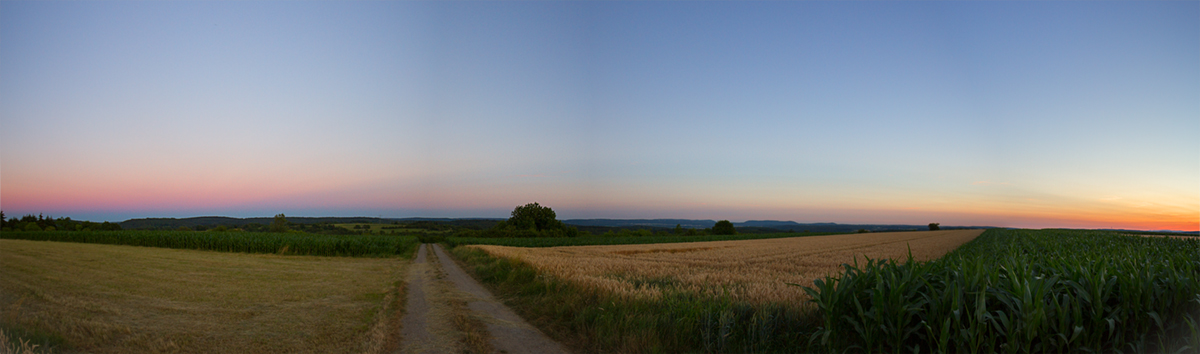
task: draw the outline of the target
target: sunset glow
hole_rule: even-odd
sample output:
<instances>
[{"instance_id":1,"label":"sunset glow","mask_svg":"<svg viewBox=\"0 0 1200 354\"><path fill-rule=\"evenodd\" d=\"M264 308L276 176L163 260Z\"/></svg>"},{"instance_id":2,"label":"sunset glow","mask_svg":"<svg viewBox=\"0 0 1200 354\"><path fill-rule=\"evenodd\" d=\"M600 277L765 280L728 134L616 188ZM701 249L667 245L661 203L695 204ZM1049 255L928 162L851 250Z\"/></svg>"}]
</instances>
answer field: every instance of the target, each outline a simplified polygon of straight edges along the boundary
<instances>
[{"instance_id":1,"label":"sunset glow","mask_svg":"<svg viewBox=\"0 0 1200 354\"><path fill-rule=\"evenodd\" d=\"M262 216L505 217L514 206L535 201L554 207L560 218L675 218L890 224L927 224L1049 228L1107 228L1200 231L1200 11L1198 2L354 2L4 2L0 3L0 206L8 217L39 213L100 222L143 217Z\"/></svg>"}]
</instances>

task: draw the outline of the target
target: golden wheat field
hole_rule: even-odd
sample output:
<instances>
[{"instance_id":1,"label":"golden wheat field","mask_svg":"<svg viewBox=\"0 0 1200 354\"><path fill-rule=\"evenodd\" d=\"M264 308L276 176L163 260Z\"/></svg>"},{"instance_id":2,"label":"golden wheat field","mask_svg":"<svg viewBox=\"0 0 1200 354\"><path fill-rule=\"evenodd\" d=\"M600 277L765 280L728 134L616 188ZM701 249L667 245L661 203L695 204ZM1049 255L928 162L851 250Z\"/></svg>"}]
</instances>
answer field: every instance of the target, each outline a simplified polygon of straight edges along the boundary
<instances>
[{"instance_id":1,"label":"golden wheat field","mask_svg":"<svg viewBox=\"0 0 1200 354\"><path fill-rule=\"evenodd\" d=\"M540 271L577 284L626 296L656 298L668 290L679 290L708 295L730 295L734 300L752 303L791 303L808 298L803 289L787 283L810 285L816 279L842 270L840 264L863 261L863 257L901 259L906 258L910 249L915 260L927 260L937 258L980 235L984 230L947 230L943 231L872 233L753 240L631 245L579 246L534 248L482 245L472 245L494 256L520 259L531 264Z\"/></svg>"}]
</instances>

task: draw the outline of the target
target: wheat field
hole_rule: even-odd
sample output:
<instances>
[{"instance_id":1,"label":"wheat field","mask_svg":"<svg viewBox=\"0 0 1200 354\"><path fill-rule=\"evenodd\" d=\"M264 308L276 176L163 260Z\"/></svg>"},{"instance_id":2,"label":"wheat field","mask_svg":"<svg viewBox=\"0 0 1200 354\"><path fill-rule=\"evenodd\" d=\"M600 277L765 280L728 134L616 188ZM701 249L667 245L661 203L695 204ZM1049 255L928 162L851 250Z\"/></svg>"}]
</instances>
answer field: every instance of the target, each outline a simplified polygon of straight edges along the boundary
<instances>
[{"instance_id":1,"label":"wheat field","mask_svg":"<svg viewBox=\"0 0 1200 354\"><path fill-rule=\"evenodd\" d=\"M682 291L710 296L728 296L734 300L756 304L771 303L792 303L808 299L802 288L788 284L811 285L815 279L840 271L843 263L863 262L863 257L900 259L907 258L910 249L915 260L928 260L937 258L980 235L984 230L946 230L940 231L849 234L773 239L630 245L581 246L530 248L484 245L472 245L494 256L519 259L530 264L543 273L587 287L620 295L645 298L657 298L667 291Z\"/></svg>"},{"instance_id":2,"label":"wheat field","mask_svg":"<svg viewBox=\"0 0 1200 354\"><path fill-rule=\"evenodd\" d=\"M323 353L369 352L373 346L383 346L388 341L387 316L396 283L402 280L409 262L399 258L365 258L298 256L201 251L113 245L3 239L0 245L0 328L6 329L11 345L19 344L21 333L43 333L72 352L105 353Z\"/></svg>"}]
</instances>

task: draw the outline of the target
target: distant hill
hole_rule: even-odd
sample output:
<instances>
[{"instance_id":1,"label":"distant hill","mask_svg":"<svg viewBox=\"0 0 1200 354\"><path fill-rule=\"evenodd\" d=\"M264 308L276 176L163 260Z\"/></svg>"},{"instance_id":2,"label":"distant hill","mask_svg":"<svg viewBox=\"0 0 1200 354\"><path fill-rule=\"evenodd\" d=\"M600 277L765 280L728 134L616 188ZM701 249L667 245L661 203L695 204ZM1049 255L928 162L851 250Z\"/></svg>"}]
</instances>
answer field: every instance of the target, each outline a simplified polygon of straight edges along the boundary
<instances>
[{"instance_id":1,"label":"distant hill","mask_svg":"<svg viewBox=\"0 0 1200 354\"><path fill-rule=\"evenodd\" d=\"M736 229L771 229L783 231L838 232L852 232L863 229L874 232L928 230L928 225L868 224L807 223L799 223L792 221L760 220L749 220L745 222L733 223ZM581 226L629 227L673 228L677 225L687 228L709 228L715 224L715 220L671 219L570 219L562 221L567 224ZM964 229L993 228L987 226L941 226L941 229Z\"/></svg>"},{"instance_id":2,"label":"distant hill","mask_svg":"<svg viewBox=\"0 0 1200 354\"><path fill-rule=\"evenodd\" d=\"M123 229L166 229L173 230L182 226L194 229L198 226L211 227L222 225L229 227L238 227L250 224L270 225L274 217L262 217L240 218L217 216L204 216L202 217L178 218L143 218L127 220L119 223ZM429 221L441 223L457 227L480 230L490 228L497 222L505 219L493 218L390 218L368 217L289 217L285 218L290 222L300 224L307 224L330 223L336 224L359 223L385 223L389 224L394 222L409 223L420 221Z\"/></svg>"},{"instance_id":3,"label":"distant hill","mask_svg":"<svg viewBox=\"0 0 1200 354\"><path fill-rule=\"evenodd\" d=\"M853 232L863 229L874 232L928 230L927 225L856 224L818 223L799 223L792 221L760 220L751 220L734 224L735 227L744 232L756 233L761 232L793 231L800 232ZM562 222L595 233L602 233L611 228L624 229L672 229L677 225L686 228L711 228L717 221L704 219L569 219ZM272 217L239 218L216 216L205 216L186 218L144 218L127 220L119 223L123 229L176 229L182 226L194 229L198 226L213 227L220 225L235 227L250 224L268 225L273 221ZM410 223L420 221L430 221L470 229L480 230L489 228L504 218L424 218L420 217L400 218L354 217L286 217L289 222L301 224L332 223ZM991 228L978 226L942 226L941 229Z\"/></svg>"},{"instance_id":4,"label":"distant hill","mask_svg":"<svg viewBox=\"0 0 1200 354\"><path fill-rule=\"evenodd\" d=\"M498 222L506 219L496 218L415 218L397 218L387 219L390 221L397 221L401 223L410 223L420 221L429 221L441 223L456 227L477 230L484 230L492 227Z\"/></svg>"},{"instance_id":5,"label":"distant hill","mask_svg":"<svg viewBox=\"0 0 1200 354\"><path fill-rule=\"evenodd\" d=\"M268 225L273 221L273 217L238 218L217 216L205 216L201 217L181 218L144 218L127 220L119 223L123 229L176 229L182 226L193 228L200 226L210 227L222 225L235 227L250 224L259 224ZM301 224L330 223L390 223L392 220L373 217L286 217L289 222Z\"/></svg>"},{"instance_id":6,"label":"distant hill","mask_svg":"<svg viewBox=\"0 0 1200 354\"><path fill-rule=\"evenodd\" d=\"M584 226L625 227L671 228L680 225L685 228L710 228L717 222L713 220L666 219L569 219L562 221L569 225Z\"/></svg>"}]
</instances>

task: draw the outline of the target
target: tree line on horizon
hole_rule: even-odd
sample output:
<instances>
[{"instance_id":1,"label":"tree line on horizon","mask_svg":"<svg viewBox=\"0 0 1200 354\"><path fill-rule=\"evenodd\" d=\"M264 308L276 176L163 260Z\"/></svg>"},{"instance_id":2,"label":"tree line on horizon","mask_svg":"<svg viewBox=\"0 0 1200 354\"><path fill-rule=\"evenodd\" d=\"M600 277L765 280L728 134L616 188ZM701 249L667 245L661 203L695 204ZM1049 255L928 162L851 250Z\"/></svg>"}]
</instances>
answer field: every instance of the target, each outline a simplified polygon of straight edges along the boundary
<instances>
[{"instance_id":1,"label":"tree line on horizon","mask_svg":"<svg viewBox=\"0 0 1200 354\"><path fill-rule=\"evenodd\" d=\"M615 237L670 235L732 235L738 233L732 223L727 220L718 221L713 227L703 229L685 228L678 224L669 232L665 229L655 231L643 228L624 228L600 227L604 232L598 235L586 230L581 231L578 227L566 224L558 219L552 208L540 205L537 201L523 205L516 206L508 219L500 221L490 228L482 230L460 230L453 235L459 237L508 238L604 236Z\"/></svg>"},{"instance_id":2,"label":"tree line on horizon","mask_svg":"<svg viewBox=\"0 0 1200 354\"><path fill-rule=\"evenodd\" d=\"M47 217L42 214L35 216L31 214L26 215L19 218L14 217L10 218L6 218L2 210L0 212L0 231L115 231L119 231L123 228L117 223L106 222L99 223L88 221L79 221L73 220L69 217Z\"/></svg>"}]
</instances>

